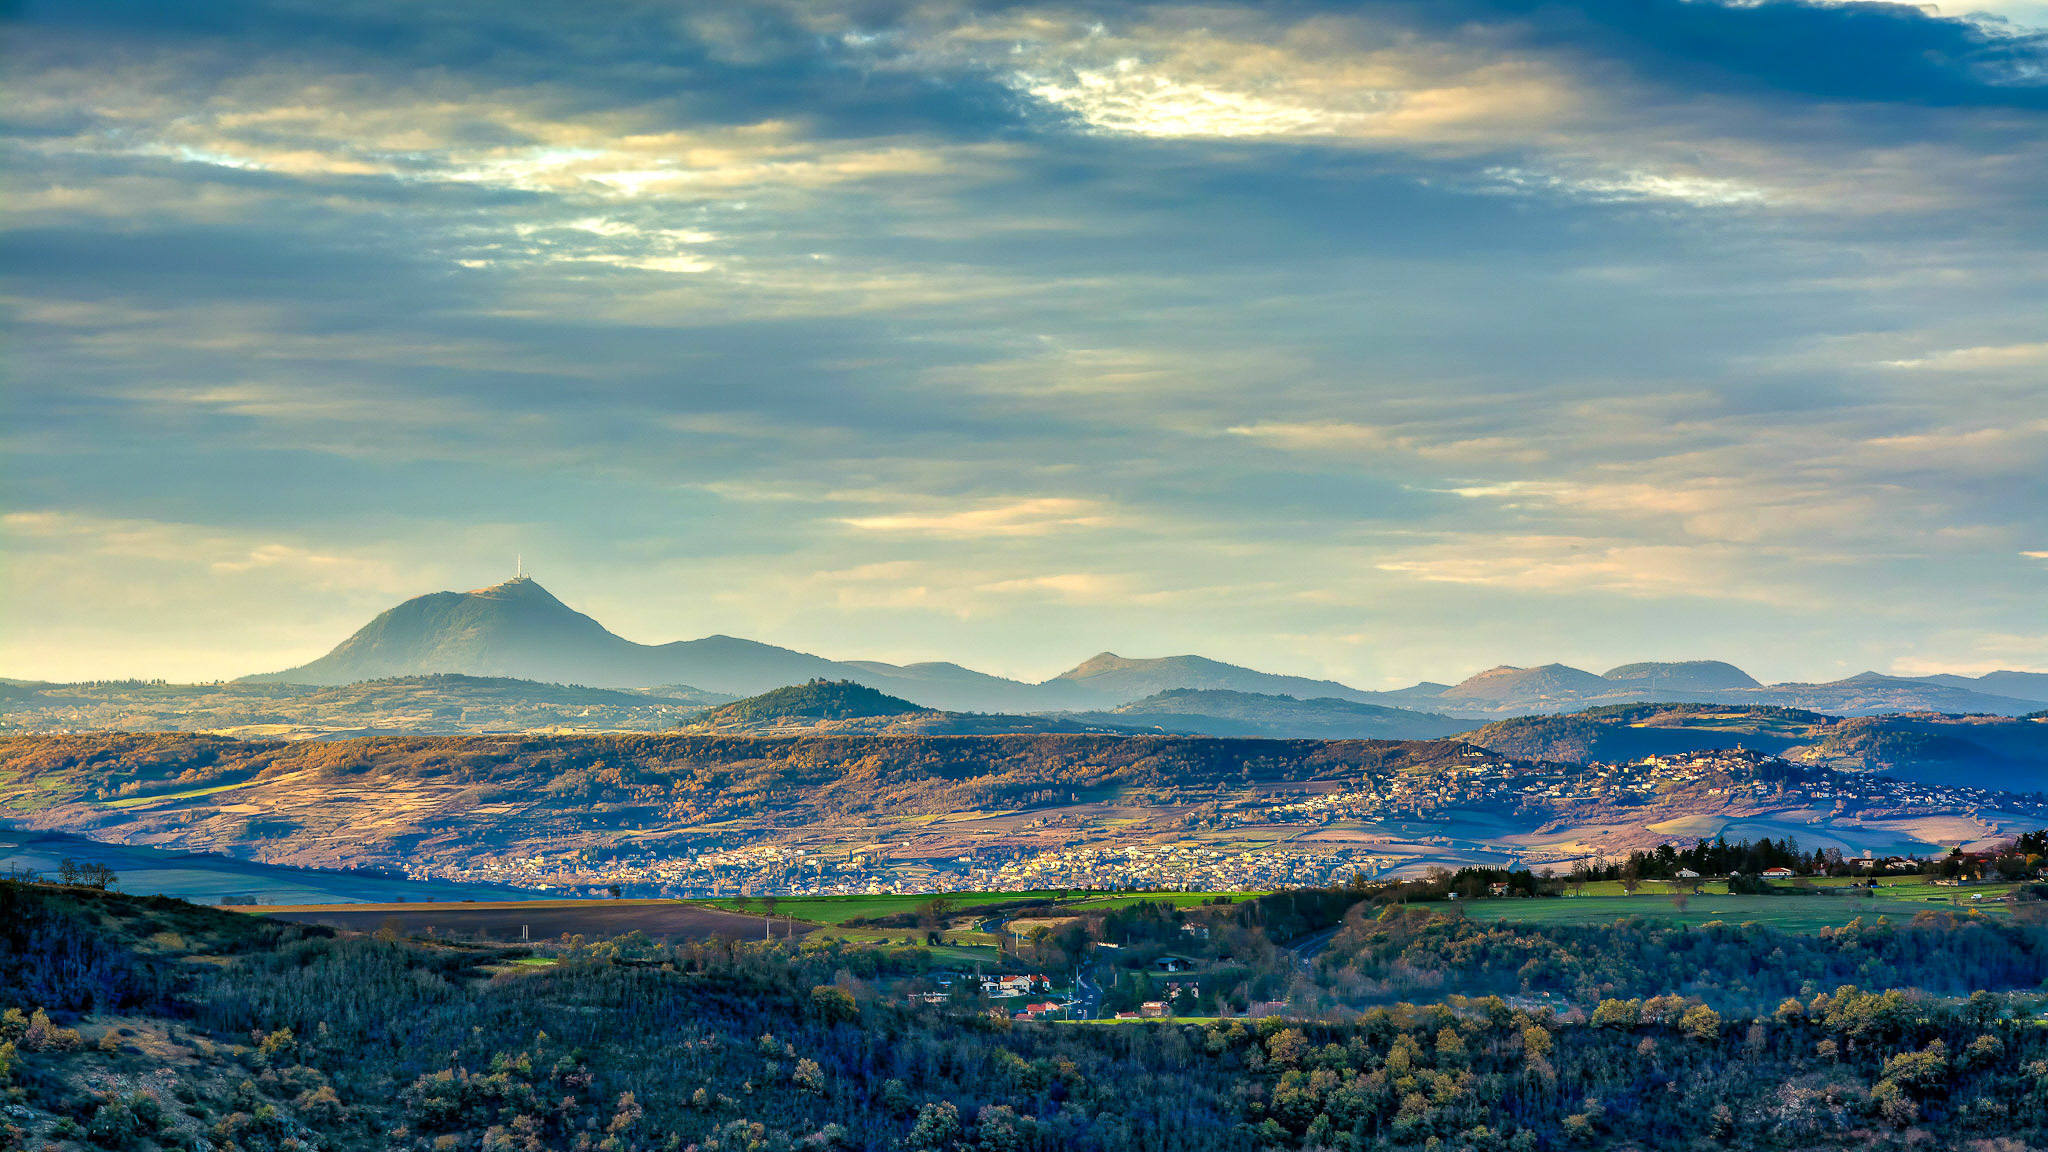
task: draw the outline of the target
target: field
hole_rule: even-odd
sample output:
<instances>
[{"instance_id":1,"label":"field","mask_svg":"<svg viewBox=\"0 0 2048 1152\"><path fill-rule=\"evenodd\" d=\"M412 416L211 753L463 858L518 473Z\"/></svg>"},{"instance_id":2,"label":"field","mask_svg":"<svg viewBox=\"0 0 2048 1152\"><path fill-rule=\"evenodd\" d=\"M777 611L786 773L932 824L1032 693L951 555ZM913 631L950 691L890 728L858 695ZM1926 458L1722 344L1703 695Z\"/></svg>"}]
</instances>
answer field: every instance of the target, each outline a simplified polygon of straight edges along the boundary
<instances>
[{"instance_id":1,"label":"field","mask_svg":"<svg viewBox=\"0 0 2048 1152\"><path fill-rule=\"evenodd\" d=\"M211 905L230 895L276 904L337 905L398 901L517 900L529 898L525 891L501 887L414 880L356 872L307 869L269 865L217 855L170 851L134 845L105 843L67 834L0 828L0 872L16 868L53 876L64 858L105 865L116 870L118 890L140 895L160 894Z\"/></svg>"},{"instance_id":2,"label":"field","mask_svg":"<svg viewBox=\"0 0 2048 1152\"><path fill-rule=\"evenodd\" d=\"M1244 898L1261 893L1162 892L1112 893L1066 890L1041 890L1009 892L965 892L941 894L953 907L950 917L970 916L975 908L1035 900L1054 901L1061 910L1102 911L1144 902L1164 902L1183 907L1206 903L1218 896ZM841 925L853 920L879 918L913 911L936 897L930 894L912 895L879 894L865 895L778 898L773 914L824 925ZM764 898L732 898L696 902L705 907L760 915L767 910Z\"/></svg>"},{"instance_id":3,"label":"field","mask_svg":"<svg viewBox=\"0 0 2048 1152\"><path fill-rule=\"evenodd\" d=\"M1964 889L1902 884L1896 889L1880 889L1870 898L1825 892L1815 895L1735 895L1705 890L1689 898L1681 912L1667 891L1643 891L1633 896L1604 894L1546 899L1476 900L1460 904L1465 915L1473 919L1553 923L1607 923L1630 916L1656 917L1696 925L1716 920L1731 923L1756 922L1786 931L1809 932L1824 927L1838 927L1860 917L1869 919L1881 916L1903 921L1922 911L1975 909L1994 915L2006 915L2006 905L1993 901L2008 890L1992 886Z\"/></svg>"},{"instance_id":4,"label":"field","mask_svg":"<svg viewBox=\"0 0 2048 1152\"><path fill-rule=\"evenodd\" d=\"M259 906L234 909L247 913L359 931L373 931L388 926L403 934L515 941L525 938L540 940L578 934L595 941L638 931L655 938L678 939L727 938L759 940L772 929L762 917L734 914L669 900L539 900L471 903L405 903L343 906ZM800 936L813 930L812 925L777 921L771 926L775 937Z\"/></svg>"},{"instance_id":5,"label":"field","mask_svg":"<svg viewBox=\"0 0 2048 1152\"><path fill-rule=\"evenodd\" d=\"M112 809L128 809L163 801L198 798L246 787L246 781L208 787L142 796L134 796L116 800L103 802L103 806Z\"/></svg>"}]
</instances>

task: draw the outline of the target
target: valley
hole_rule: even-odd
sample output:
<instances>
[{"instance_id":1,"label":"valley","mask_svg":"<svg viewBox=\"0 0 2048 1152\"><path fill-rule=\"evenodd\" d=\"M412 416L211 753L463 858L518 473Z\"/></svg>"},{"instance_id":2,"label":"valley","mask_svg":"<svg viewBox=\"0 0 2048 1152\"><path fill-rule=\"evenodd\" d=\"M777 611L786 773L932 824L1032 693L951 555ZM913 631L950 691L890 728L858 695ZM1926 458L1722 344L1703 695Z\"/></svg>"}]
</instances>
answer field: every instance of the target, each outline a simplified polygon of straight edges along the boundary
<instances>
[{"instance_id":1,"label":"valley","mask_svg":"<svg viewBox=\"0 0 2048 1152\"><path fill-rule=\"evenodd\" d=\"M1709 750L1590 765L1512 758L1460 741L1283 741L1085 734L764 737L672 733L659 736L395 737L313 742L249 741L194 735L23 736L0 740L0 812L17 825L117 842L304 867L370 869L431 881L492 885L562 895L719 896L1113 888L1272 890L1475 865L1568 869L1575 860L1617 857L1663 843L1793 837L1805 849L1875 857L1932 855L2048 824L2048 800L2035 796L1797 764L1753 751Z\"/></svg>"}]
</instances>

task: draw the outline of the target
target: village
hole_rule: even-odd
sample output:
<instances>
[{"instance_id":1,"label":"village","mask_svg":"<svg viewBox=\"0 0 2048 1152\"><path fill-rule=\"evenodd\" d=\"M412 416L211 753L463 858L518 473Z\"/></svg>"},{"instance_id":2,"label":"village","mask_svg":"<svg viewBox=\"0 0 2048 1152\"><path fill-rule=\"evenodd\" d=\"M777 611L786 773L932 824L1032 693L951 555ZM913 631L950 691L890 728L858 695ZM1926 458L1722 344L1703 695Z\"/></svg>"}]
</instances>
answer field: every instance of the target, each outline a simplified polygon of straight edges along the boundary
<instances>
[{"instance_id":1,"label":"village","mask_svg":"<svg viewBox=\"0 0 2048 1152\"><path fill-rule=\"evenodd\" d=\"M2048 821L2048 800L1951 785L1937 785L1809 767L1739 749L1648 757L1628 763L1577 765L1518 762L1474 751L1466 764L1424 772L1363 774L1354 782L1177 794L1172 803L1137 799L1110 815L1088 818L1069 809L1034 818L959 820L940 833L930 826L854 829L721 828L716 841L618 839L598 850L585 840L521 854L423 858L407 865L414 878L497 884L552 892L689 898L1028 891L1053 889L1250 891L1321 885L1466 863L1525 863L1567 871L1572 855L1499 850L1490 839L1504 824L1642 826L1697 815L1792 812L1804 823L1960 816L1981 825L1976 813L1995 811L2014 819ZM1698 837L1673 833L1660 838L1682 847ZM1943 852L1950 844L1928 842L1915 855ZM1494 814L1491 827L1475 823L1473 814Z\"/></svg>"}]
</instances>

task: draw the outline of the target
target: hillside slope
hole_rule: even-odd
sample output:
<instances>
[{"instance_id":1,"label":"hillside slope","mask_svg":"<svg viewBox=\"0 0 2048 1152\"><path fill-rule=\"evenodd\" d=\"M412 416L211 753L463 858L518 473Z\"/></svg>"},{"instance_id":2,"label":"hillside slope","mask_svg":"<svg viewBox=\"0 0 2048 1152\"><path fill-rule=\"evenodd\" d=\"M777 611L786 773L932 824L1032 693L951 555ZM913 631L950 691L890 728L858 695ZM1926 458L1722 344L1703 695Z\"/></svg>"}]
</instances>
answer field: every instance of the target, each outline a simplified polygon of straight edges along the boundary
<instances>
[{"instance_id":1,"label":"hillside slope","mask_svg":"<svg viewBox=\"0 0 2048 1152\"><path fill-rule=\"evenodd\" d=\"M1112 723L1157 725L1162 731L1196 733L1207 735L1307 739L1437 739L1465 729L1467 723L1445 716L1327 697L1303 700L1288 696L1210 689L1173 688L1106 712L1074 714L1076 718Z\"/></svg>"},{"instance_id":2,"label":"hillside slope","mask_svg":"<svg viewBox=\"0 0 2048 1152\"><path fill-rule=\"evenodd\" d=\"M520 856L569 844L618 850L666 839L722 841L740 820L767 828L896 826L907 817L1040 806L1129 789L1240 790L1261 781L1355 781L1363 774L1462 764L1484 753L1458 742L1232 740L1099 734L731 736L714 732L654 736L400 737L297 743L185 735L22 736L0 739L0 801L26 826L188 851L214 851L271 862L326 867L414 867L423 861Z\"/></svg>"},{"instance_id":3,"label":"hillside slope","mask_svg":"<svg viewBox=\"0 0 2048 1152\"><path fill-rule=\"evenodd\" d=\"M271 682L187 685L126 682L44 685L24 697L0 702L0 730L12 732L63 731L203 731L247 736L300 738L383 732L445 733L556 730L656 731L672 727L706 707L725 702L729 697L680 685L641 693L507 678L443 674L386 678L332 687Z\"/></svg>"},{"instance_id":4,"label":"hillside slope","mask_svg":"<svg viewBox=\"0 0 2048 1152\"><path fill-rule=\"evenodd\" d=\"M1375 695L1332 681L1265 673L1193 655L1135 659L1104 651L1055 677L1046 684L1083 689L1094 696L1120 702L1137 700L1174 688L1206 689L1247 693L1365 701Z\"/></svg>"}]
</instances>

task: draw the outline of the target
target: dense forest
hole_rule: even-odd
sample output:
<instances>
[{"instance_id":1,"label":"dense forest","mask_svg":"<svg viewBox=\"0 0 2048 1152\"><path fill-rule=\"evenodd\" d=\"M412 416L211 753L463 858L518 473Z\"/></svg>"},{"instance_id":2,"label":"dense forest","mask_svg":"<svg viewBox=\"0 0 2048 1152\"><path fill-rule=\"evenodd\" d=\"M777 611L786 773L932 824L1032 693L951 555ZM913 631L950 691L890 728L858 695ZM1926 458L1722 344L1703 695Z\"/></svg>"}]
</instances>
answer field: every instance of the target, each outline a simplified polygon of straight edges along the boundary
<instances>
[{"instance_id":1,"label":"dense forest","mask_svg":"<svg viewBox=\"0 0 2048 1152\"><path fill-rule=\"evenodd\" d=\"M514 950L305 929L180 903L53 886L0 883L0 1051L8 1147L277 1149L716 1150L1392 1149L1960 1147L1975 1139L2048 1140L2048 1032L2031 1019L2038 997L1980 991L1958 999L1885 986L1894 979L1956 990L1996 972L2015 982L2037 978L2041 945L2032 928L1945 919L1803 940L1741 929L1481 927L1351 890L1293 894L1191 913L1254 938L1342 918L1313 979L1331 984L1430 970L1448 988L1507 989L1526 965L1578 964L1566 978L1607 992L1586 1011L1491 995L1436 994L1374 1008L1123 1024L994 1020L977 1001L910 1006L899 993L931 972L923 949L796 943L572 941ZM1118 911L1105 929L1134 943L1181 925L1186 915L1156 907ZM1707 1002L1702 974L1741 970L1749 990L1739 1001Z\"/></svg>"}]
</instances>

